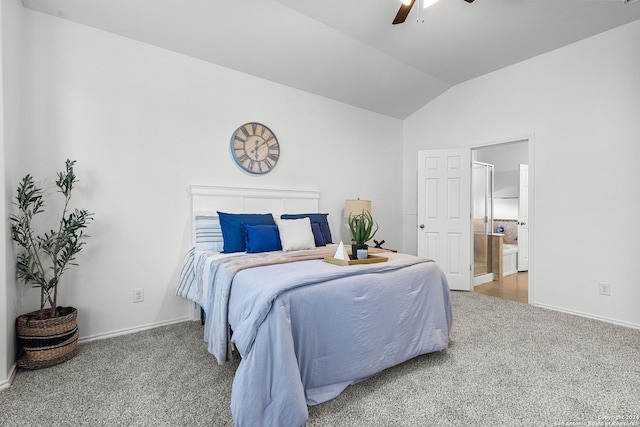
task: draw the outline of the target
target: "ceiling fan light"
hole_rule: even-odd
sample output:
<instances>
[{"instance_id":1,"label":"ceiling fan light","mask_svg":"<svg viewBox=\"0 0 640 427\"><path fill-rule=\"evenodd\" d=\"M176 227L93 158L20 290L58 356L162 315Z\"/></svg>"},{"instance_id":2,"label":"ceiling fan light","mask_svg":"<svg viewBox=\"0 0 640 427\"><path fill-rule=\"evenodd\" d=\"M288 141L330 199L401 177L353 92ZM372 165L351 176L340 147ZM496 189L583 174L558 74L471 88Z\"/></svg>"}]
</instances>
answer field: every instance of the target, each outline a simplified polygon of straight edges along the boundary
<instances>
[{"instance_id":1,"label":"ceiling fan light","mask_svg":"<svg viewBox=\"0 0 640 427\"><path fill-rule=\"evenodd\" d=\"M423 8L427 8L427 7L431 6L439 1L440 0L423 0Z\"/></svg>"},{"instance_id":2,"label":"ceiling fan light","mask_svg":"<svg viewBox=\"0 0 640 427\"><path fill-rule=\"evenodd\" d=\"M402 0L402 3L407 6L409 6L412 2L412 0Z\"/></svg>"}]
</instances>

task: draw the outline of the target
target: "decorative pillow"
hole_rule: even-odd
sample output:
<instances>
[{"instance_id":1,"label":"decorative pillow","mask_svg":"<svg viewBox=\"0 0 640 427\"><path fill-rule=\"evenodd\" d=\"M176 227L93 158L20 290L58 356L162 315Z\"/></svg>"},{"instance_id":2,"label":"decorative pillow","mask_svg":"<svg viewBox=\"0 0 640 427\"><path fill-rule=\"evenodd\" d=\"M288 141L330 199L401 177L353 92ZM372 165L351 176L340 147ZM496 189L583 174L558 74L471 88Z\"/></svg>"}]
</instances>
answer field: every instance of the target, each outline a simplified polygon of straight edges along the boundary
<instances>
[{"instance_id":1,"label":"decorative pillow","mask_svg":"<svg viewBox=\"0 0 640 427\"><path fill-rule=\"evenodd\" d=\"M195 217L195 246L197 251L215 251L219 252L223 250L223 238L219 220L217 216L209 216L199 215Z\"/></svg>"},{"instance_id":2,"label":"decorative pillow","mask_svg":"<svg viewBox=\"0 0 640 427\"><path fill-rule=\"evenodd\" d=\"M281 215L281 219L297 219L306 217L310 219L312 223L315 222L319 223L326 244L332 243L332 237L327 218L328 213L307 213L305 214L285 214Z\"/></svg>"},{"instance_id":3,"label":"decorative pillow","mask_svg":"<svg viewBox=\"0 0 640 427\"><path fill-rule=\"evenodd\" d=\"M326 241L325 243L324 237L322 233L320 223L316 222L312 222L311 225L312 232L314 236L315 243L315 247L326 246Z\"/></svg>"},{"instance_id":4,"label":"decorative pillow","mask_svg":"<svg viewBox=\"0 0 640 427\"><path fill-rule=\"evenodd\" d=\"M246 244L246 253L254 253L274 251L278 251L282 250L279 232L277 225L251 225L243 224L243 228Z\"/></svg>"},{"instance_id":5,"label":"decorative pillow","mask_svg":"<svg viewBox=\"0 0 640 427\"><path fill-rule=\"evenodd\" d=\"M281 219L276 219L280 235L281 244L284 251L288 251L308 249L315 249L315 241L311 226L311 222L309 218L301 218L299 219L291 219L287 220Z\"/></svg>"},{"instance_id":6,"label":"decorative pillow","mask_svg":"<svg viewBox=\"0 0 640 427\"><path fill-rule=\"evenodd\" d=\"M242 228L242 224L255 225L275 225L272 214L232 214L217 211L224 241L223 252L225 253L242 252L246 250L246 244Z\"/></svg>"}]
</instances>

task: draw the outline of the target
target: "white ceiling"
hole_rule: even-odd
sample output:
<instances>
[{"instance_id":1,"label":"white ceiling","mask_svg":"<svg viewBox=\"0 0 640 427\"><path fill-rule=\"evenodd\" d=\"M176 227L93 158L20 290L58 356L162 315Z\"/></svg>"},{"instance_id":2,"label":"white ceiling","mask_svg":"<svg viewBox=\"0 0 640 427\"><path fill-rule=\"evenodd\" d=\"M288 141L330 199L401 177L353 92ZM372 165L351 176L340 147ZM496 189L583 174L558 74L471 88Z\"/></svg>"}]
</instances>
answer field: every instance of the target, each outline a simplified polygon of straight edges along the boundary
<instances>
[{"instance_id":1,"label":"white ceiling","mask_svg":"<svg viewBox=\"0 0 640 427\"><path fill-rule=\"evenodd\" d=\"M428 9L418 8L416 4L404 24L390 25L400 5L399 0L72 0L21 0L25 7L185 54L272 81L403 120L453 85L552 50L640 18L640 2L626 5L620 0L478 0L470 4L462 0L443 0ZM418 9L424 22L416 22Z\"/></svg>"}]
</instances>

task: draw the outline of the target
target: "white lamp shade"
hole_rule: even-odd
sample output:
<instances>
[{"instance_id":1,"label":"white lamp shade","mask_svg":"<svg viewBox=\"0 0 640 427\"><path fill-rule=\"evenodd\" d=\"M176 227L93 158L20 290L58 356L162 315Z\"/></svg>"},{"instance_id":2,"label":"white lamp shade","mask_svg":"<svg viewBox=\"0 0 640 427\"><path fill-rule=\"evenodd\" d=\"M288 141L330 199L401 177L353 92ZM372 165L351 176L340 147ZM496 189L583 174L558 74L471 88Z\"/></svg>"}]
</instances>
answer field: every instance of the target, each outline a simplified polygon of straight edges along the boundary
<instances>
[{"instance_id":1,"label":"white lamp shade","mask_svg":"<svg viewBox=\"0 0 640 427\"><path fill-rule=\"evenodd\" d=\"M348 218L350 214L356 215L362 213L364 209L364 211L371 212L371 200L361 200L359 199L355 200L345 200L344 217Z\"/></svg>"}]
</instances>

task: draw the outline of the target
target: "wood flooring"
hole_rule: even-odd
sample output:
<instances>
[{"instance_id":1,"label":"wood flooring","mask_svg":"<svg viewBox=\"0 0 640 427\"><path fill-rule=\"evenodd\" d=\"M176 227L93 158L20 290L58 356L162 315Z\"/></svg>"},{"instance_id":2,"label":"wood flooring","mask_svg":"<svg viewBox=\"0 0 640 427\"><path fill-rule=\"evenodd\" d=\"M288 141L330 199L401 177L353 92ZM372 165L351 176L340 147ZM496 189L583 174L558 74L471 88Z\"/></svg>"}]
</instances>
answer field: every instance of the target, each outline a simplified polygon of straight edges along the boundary
<instances>
[{"instance_id":1,"label":"wood flooring","mask_svg":"<svg viewBox=\"0 0 640 427\"><path fill-rule=\"evenodd\" d=\"M501 284L496 281L486 283L474 287L474 291L483 294L500 298L524 303L528 303L528 272L521 272L504 277Z\"/></svg>"}]
</instances>

